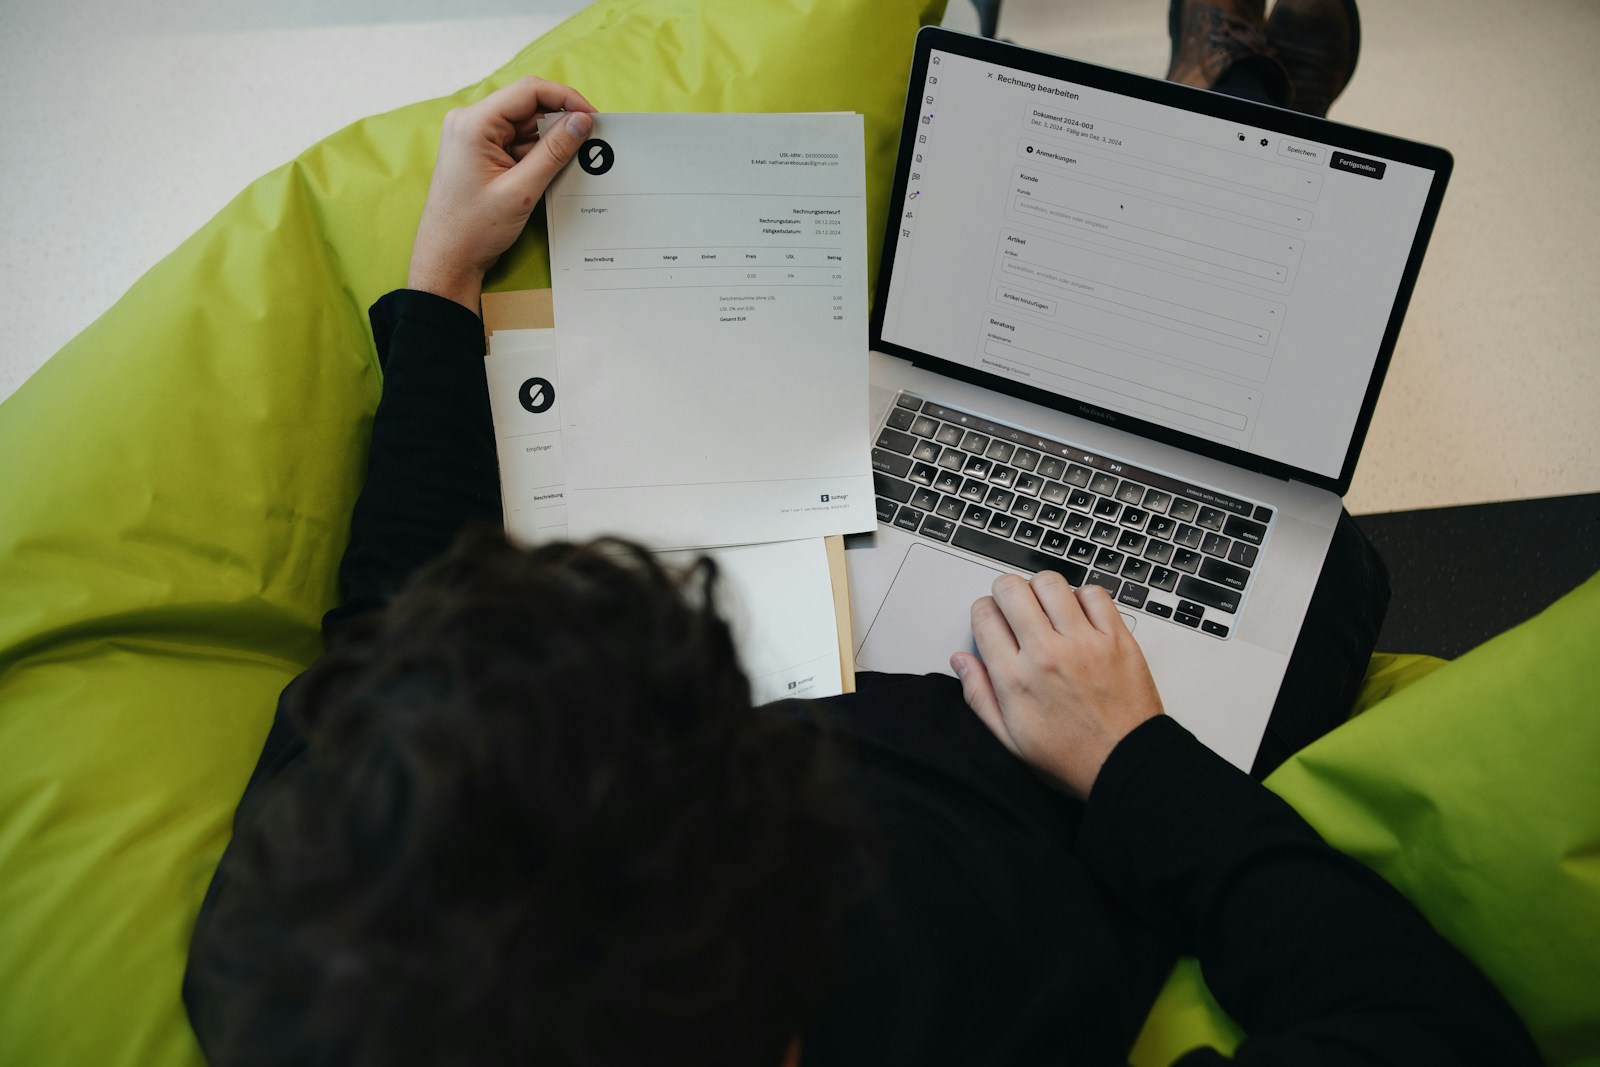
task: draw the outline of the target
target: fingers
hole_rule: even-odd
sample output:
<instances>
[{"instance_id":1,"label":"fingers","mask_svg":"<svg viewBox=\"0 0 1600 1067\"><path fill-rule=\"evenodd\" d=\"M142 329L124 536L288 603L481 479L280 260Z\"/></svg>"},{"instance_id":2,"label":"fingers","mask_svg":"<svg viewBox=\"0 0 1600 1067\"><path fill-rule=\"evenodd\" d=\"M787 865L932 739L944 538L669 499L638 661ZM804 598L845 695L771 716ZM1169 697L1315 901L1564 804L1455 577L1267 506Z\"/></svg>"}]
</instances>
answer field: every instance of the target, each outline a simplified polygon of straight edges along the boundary
<instances>
[{"instance_id":1,"label":"fingers","mask_svg":"<svg viewBox=\"0 0 1600 1067\"><path fill-rule=\"evenodd\" d=\"M1040 571L1033 577L1032 586L1037 600L1055 631L1063 635L1071 635L1075 630L1089 625L1078 597L1065 577L1055 571Z\"/></svg>"},{"instance_id":2,"label":"fingers","mask_svg":"<svg viewBox=\"0 0 1600 1067\"><path fill-rule=\"evenodd\" d=\"M1018 650L1017 639L1004 614L993 597L984 597L975 601L971 609L971 622L973 634L980 655L988 662L996 662L1003 656L1015 656Z\"/></svg>"},{"instance_id":3,"label":"fingers","mask_svg":"<svg viewBox=\"0 0 1600 1067\"><path fill-rule=\"evenodd\" d=\"M1043 610L1031 584L1018 576L1006 573L993 582L993 599L998 605L1019 645L1027 645L1045 638L1054 632L1051 621Z\"/></svg>"},{"instance_id":4,"label":"fingers","mask_svg":"<svg viewBox=\"0 0 1600 1067\"><path fill-rule=\"evenodd\" d=\"M501 117L515 125L519 125L535 117L538 113L561 110L592 113L596 110L578 91L569 86L529 76L503 87L472 106Z\"/></svg>"},{"instance_id":5,"label":"fingers","mask_svg":"<svg viewBox=\"0 0 1600 1067\"><path fill-rule=\"evenodd\" d=\"M570 161L593 128L593 121L587 113L576 111L550 125L539 139L514 166L510 172L535 200L566 163Z\"/></svg>"},{"instance_id":6,"label":"fingers","mask_svg":"<svg viewBox=\"0 0 1600 1067\"><path fill-rule=\"evenodd\" d=\"M1096 630L1109 635L1127 628L1120 612L1108 591L1098 586L1086 585L1078 590L1077 598L1081 606L1083 614Z\"/></svg>"},{"instance_id":7,"label":"fingers","mask_svg":"<svg viewBox=\"0 0 1600 1067\"><path fill-rule=\"evenodd\" d=\"M975 657L965 652L959 652L952 655L950 662L961 683L964 699L968 705L996 738L1014 754L1021 756L1016 744L1005 724L998 699L984 664Z\"/></svg>"}]
</instances>

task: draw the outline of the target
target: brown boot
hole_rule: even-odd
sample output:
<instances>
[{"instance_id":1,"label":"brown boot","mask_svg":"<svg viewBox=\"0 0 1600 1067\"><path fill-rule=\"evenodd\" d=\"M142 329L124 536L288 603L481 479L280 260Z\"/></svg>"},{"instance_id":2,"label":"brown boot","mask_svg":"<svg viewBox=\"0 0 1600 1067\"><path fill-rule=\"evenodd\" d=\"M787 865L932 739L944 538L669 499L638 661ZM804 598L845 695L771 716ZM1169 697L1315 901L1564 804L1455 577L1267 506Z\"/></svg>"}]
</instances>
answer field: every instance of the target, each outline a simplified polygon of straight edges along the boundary
<instances>
[{"instance_id":1,"label":"brown boot","mask_svg":"<svg viewBox=\"0 0 1600 1067\"><path fill-rule=\"evenodd\" d=\"M1288 92L1288 76L1272 53L1264 24L1265 0L1171 0L1169 11L1169 31L1173 49L1167 80L1210 90L1229 67L1246 62L1275 93L1280 88L1285 99Z\"/></svg>"},{"instance_id":2,"label":"brown boot","mask_svg":"<svg viewBox=\"0 0 1600 1067\"><path fill-rule=\"evenodd\" d=\"M1266 35L1288 74L1291 90L1287 105L1294 110L1325 117L1334 100L1348 83L1355 68L1360 46L1360 26L1355 0L1277 0L1265 27Z\"/></svg>"}]
</instances>

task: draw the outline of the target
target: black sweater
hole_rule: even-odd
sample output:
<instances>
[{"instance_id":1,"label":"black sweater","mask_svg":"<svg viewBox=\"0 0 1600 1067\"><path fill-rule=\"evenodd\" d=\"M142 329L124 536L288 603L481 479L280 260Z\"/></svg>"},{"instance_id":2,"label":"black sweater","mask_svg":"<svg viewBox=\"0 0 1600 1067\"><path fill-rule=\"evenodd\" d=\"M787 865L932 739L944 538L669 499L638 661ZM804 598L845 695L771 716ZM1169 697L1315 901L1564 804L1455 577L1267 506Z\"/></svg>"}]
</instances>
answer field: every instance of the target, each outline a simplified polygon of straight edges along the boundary
<instances>
[{"instance_id":1,"label":"black sweater","mask_svg":"<svg viewBox=\"0 0 1600 1067\"><path fill-rule=\"evenodd\" d=\"M1051 791L996 741L965 706L952 678L865 675L856 694L821 702L849 769L849 784L888 850L888 877L849 922L843 976L804 1044L806 1064L1120 1064L1178 952L1198 955L1214 996L1249 1035L1235 1055L1240 1064L1536 1064L1526 1031L1488 981L1379 876L1327 846L1289 806L1201 745L1173 720L1159 716L1136 729L1111 753L1085 805ZM465 523L500 520L498 474L482 356L482 323L459 304L402 290L382 298L370 312L386 383L374 424L368 478L353 515L351 540L341 565L342 603L323 620L330 639L352 618L381 607L415 570L447 549ZM184 995L203 1047L209 1045L250 962L195 952ZM306 743L280 711L245 795L301 765ZM229 884L225 855L196 924L201 932ZM1202 1048L1181 1058L1183 1067L1226 1062Z\"/></svg>"}]
</instances>

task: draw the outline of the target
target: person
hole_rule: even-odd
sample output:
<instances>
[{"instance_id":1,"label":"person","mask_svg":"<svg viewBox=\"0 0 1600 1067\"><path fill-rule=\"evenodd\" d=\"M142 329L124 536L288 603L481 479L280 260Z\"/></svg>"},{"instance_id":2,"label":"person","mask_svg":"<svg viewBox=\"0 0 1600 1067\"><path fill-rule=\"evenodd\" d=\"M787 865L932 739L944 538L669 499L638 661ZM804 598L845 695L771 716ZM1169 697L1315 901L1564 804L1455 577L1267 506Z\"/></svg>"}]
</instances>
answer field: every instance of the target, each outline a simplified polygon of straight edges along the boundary
<instances>
[{"instance_id":1,"label":"person","mask_svg":"<svg viewBox=\"0 0 1600 1067\"><path fill-rule=\"evenodd\" d=\"M1218 1000L1247 1030L1240 1063L1536 1063L1527 1034L1493 987L1384 881L1326 845L1287 807L1168 719L1138 647L1103 589L1072 589L1058 575L1006 576L972 610L979 657L955 655L956 678L862 675L853 695L753 709L706 562L674 574L638 547L610 541L517 548L503 539L477 304L485 273L521 231L548 183L588 136L593 108L572 88L528 78L448 115L405 289L383 297L370 312L385 380L340 576L342 602L323 619L329 652L286 689L196 924L183 993L200 1046L214 1065L537 1062L567 1064L1120 1063L1177 953L1197 953ZM1387 589L1380 567L1347 527L1337 540L1275 722L1290 749L1354 691ZM1222 1061L1204 1048L1184 1056L1185 1067Z\"/></svg>"}]
</instances>

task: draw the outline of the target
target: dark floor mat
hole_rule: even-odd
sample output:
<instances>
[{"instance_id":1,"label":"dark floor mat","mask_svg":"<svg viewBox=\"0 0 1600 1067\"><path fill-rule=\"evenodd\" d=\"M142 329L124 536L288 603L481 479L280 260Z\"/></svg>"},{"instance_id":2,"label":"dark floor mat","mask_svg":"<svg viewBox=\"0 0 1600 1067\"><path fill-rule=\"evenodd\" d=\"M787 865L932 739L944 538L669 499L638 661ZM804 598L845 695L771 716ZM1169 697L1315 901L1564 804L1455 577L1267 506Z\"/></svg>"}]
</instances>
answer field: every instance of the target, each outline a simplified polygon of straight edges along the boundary
<instances>
[{"instance_id":1,"label":"dark floor mat","mask_svg":"<svg viewBox=\"0 0 1600 1067\"><path fill-rule=\"evenodd\" d=\"M1377 647L1383 651L1418 652L1453 658L1535 614L1600 569L1600 495L1594 494L1356 516L1356 522L1377 548L1390 568L1393 597Z\"/></svg>"}]
</instances>

